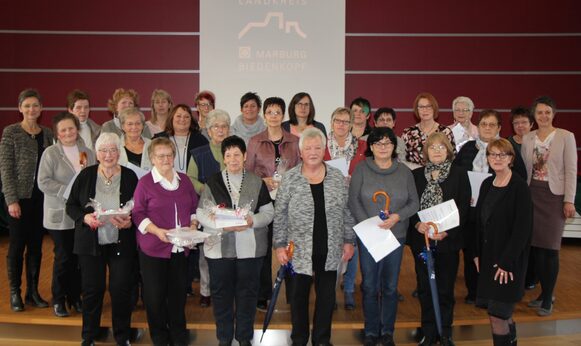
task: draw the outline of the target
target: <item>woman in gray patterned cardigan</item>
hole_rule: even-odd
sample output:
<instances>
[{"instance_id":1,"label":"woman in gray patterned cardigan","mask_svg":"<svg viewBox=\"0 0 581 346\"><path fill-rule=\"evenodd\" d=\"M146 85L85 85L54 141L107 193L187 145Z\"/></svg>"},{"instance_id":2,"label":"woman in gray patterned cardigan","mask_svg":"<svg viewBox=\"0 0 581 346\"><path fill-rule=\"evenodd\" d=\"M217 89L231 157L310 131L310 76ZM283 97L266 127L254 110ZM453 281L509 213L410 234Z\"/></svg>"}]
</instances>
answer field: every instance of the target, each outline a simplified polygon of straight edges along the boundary
<instances>
[{"instance_id":1,"label":"woman in gray patterned cardigan","mask_svg":"<svg viewBox=\"0 0 581 346\"><path fill-rule=\"evenodd\" d=\"M306 345L309 339L309 318L308 313L310 289L314 276L316 296L312 343L318 345L330 345L332 315L335 302L335 285L339 261L347 261L353 256L355 237L352 227L354 222L347 204L348 197L344 177L339 170L324 164L323 159L325 151L326 138L322 132L315 128L309 128L303 132L299 141L299 147L303 162L286 173L278 190L274 221L273 242L279 262L285 265L289 260L286 249L290 241L294 241L294 255L292 260L296 275L292 276L291 311L292 330L291 337L293 345Z\"/></svg>"},{"instance_id":2,"label":"woman in gray patterned cardigan","mask_svg":"<svg viewBox=\"0 0 581 346\"><path fill-rule=\"evenodd\" d=\"M43 152L53 141L53 133L49 128L39 125L38 120L42 111L42 98L35 89L26 89L20 93L18 101L19 109L23 116L23 121L8 126L4 129L0 145L0 169L2 184L2 189L9 214L9 229L10 237L7 258L7 267L10 290L10 306L13 311L23 311L24 307L20 290L23 265L23 256L26 248L26 272L27 284L26 303L38 307L48 307L48 303L42 299L38 293L38 283L42 254L42 225L43 193L38 189L37 176L40 158Z\"/></svg>"}]
</instances>

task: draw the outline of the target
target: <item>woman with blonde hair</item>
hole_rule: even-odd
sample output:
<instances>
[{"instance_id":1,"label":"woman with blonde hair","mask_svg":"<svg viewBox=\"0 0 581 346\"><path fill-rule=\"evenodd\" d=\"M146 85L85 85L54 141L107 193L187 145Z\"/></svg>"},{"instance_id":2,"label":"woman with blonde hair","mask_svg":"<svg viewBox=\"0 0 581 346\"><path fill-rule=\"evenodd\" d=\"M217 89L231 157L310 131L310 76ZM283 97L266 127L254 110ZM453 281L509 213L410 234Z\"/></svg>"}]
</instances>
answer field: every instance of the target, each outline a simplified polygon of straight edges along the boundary
<instances>
[{"instance_id":1,"label":"woman with blonde hair","mask_svg":"<svg viewBox=\"0 0 581 346\"><path fill-rule=\"evenodd\" d=\"M153 136L161 132L165 131L166 127L166 122L172 109L173 103L171 95L166 91L162 89L156 89L152 92L151 99L151 119L145 123Z\"/></svg>"}]
</instances>

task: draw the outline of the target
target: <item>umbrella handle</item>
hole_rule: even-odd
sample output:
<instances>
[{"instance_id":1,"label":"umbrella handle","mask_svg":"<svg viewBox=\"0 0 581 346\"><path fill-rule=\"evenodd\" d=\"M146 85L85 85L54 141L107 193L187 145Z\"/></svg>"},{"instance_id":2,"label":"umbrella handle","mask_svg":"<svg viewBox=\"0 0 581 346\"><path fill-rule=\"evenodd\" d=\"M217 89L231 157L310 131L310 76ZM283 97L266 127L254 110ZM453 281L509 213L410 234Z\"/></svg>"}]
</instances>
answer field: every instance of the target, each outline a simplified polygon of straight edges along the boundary
<instances>
[{"instance_id":1,"label":"umbrella handle","mask_svg":"<svg viewBox=\"0 0 581 346\"><path fill-rule=\"evenodd\" d=\"M386 216L389 212L390 200L390 198L386 191L380 190L379 190L375 192L372 197L372 201L375 203L377 203L377 197L380 196L380 195L385 197L385 204L384 211L386 214Z\"/></svg>"},{"instance_id":2,"label":"umbrella handle","mask_svg":"<svg viewBox=\"0 0 581 346\"><path fill-rule=\"evenodd\" d=\"M430 246L429 239L429 232L425 232L424 235L425 239L426 249L428 249L429 251ZM426 224L433 227L434 229L434 234L437 235L438 233L438 226L433 222L427 222Z\"/></svg>"},{"instance_id":3,"label":"umbrella handle","mask_svg":"<svg viewBox=\"0 0 581 346\"><path fill-rule=\"evenodd\" d=\"M294 241L290 241L287 247L287 254L289 261L293 259L292 258L294 253Z\"/></svg>"}]
</instances>

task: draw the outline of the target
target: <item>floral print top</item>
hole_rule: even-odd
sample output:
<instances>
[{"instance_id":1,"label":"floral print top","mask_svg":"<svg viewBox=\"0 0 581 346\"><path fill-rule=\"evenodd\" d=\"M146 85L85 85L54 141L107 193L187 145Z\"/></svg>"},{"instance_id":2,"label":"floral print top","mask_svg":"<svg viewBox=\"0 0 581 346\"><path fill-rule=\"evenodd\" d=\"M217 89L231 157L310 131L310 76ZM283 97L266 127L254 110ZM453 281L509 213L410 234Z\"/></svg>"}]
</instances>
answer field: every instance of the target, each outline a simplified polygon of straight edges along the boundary
<instances>
[{"instance_id":1,"label":"floral print top","mask_svg":"<svg viewBox=\"0 0 581 346\"><path fill-rule=\"evenodd\" d=\"M533 158L532 175L532 179L540 181L547 181L549 180L547 164L550 152L550 147L556 131L554 131L543 141L541 141L538 136L535 136L535 144L533 150Z\"/></svg>"},{"instance_id":2,"label":"floral print top","mask_svg":"<svg viewBox=\"0 0 581 346\"><path fill-rule=\"evenodd\" d=\"M406 156L407 161L424 166L426 162L423 156L423 148L428 136L420 130L419 123L415 125L407 128L403 131L402 138L405 144ZM439 124L434 132L443 132L449 139L455 154L456 154L456 147L453 134L450 128Z\"/></svg>"}]
</instances>

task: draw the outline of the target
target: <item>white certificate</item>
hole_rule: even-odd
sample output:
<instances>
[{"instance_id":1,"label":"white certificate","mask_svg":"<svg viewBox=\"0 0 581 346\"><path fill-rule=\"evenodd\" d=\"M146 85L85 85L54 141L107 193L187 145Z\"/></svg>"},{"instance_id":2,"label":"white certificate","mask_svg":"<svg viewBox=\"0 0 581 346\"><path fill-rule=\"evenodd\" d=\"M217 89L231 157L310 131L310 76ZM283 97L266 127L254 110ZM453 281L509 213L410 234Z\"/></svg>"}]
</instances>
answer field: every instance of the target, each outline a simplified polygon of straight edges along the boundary
<instances>
[{"instance_id":1,"label":"white certificate","mask_svg":"<svg viewBox=\"0 0 581 346\"><path fill-rule=\"evenodd\" d=\"M335 159L326 161L325 162L329 165L340 170L345 177L349 176L348 170L349 166L345 157Z\"/></svg>"},{"instance_id":2,"label":"white certificate","mask_svg":"<svg viewBox=\"0 0 581 346\"><path fill-rule=\"evenodd\" d=\"M468 175L471 187L472 198L471 199L471 205L472 207L476 206L479 196L480 188L484 180L492 175L493 174L487 173L482 173L478 172L468 171Z\"/></svg>"},{"instance_id":3,"label":"white certificate","mask_svg":"<svg viewBox=\"0 0 581 346\"><path fill-rule=\"evenodd\" d=\"M425 223L428 222L432 222L436 224L438 228L438 232L444 232L455 227L459 226L460 219L459 218L459 212L454 200L450 198L450 200L423 210L419 211L418 215L421 221Z\"/></svg>"},{"instance_id":4,"label":"white certificate","mask_svg":"<svg viewBox=\"0 0 581 346\"><path fill-rule=\"evenodd\" d=\"M354 226L354 230L359 238L376 262L378 262L385 257L398 248L400 244L391 231L380 228L379 225L383 222L378 216L374 216Z\"/></svg>"},{"instance_id":5,"label":"white certificate","mask_svg":"<svg viewBox=\"0 0 581 346\"><path fill-rule=\"evenodd\" d=\"M456 125L451 128L453 134L457 152L459 152L461 148L464 144L470 140L470 136L467 132L465 128L459 123L456 124Z\"/></svg>"}]
</instances>

